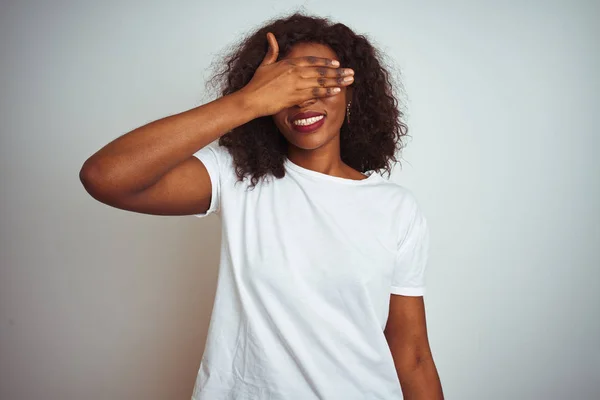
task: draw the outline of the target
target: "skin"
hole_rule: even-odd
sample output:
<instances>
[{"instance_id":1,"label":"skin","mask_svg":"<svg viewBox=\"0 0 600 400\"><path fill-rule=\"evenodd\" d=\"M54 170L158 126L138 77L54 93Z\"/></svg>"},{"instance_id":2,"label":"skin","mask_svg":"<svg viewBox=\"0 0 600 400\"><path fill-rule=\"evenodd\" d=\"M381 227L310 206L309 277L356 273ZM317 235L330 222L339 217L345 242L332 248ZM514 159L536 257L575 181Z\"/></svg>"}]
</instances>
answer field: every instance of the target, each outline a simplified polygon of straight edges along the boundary
<instances>
[{"instance_id":1,"label":"skin","mask_svg":"<svg viewBox=\"0 0 600 400\"><path fill-rule=\"evenodd\" d=\"M428 341L423 296L414 297L391 294L390 299L390 309L387 323L384 331L394 362L405 400L443 400L443 394L440 381Z\"/></svg>"},{"instance_id":2,"label":"skin","mask_svg":"<svg viewBox=\"0 0 600 400\"><path fill-rule=\"evenodd\" d=\"M310 99L292 107L286 108L273 115L273 119L279 130L288 142L288 157L292 162L305 168L333 176L356 180L366 179L365 175L349 166L342 161L340 153L340 129L346 117L346 107L352 96L352 87L342 87L339 95L329 97ZM283 59L290 59L302 57L316 57L334 59L338 59L336 53L328 46L315 43L301 43L292 47L291 51ZM324 125L314 132L308 133L300 133L293 129L291 119L294 115L307 111L315 111L326 115ZM354 78L350 77L348 82L352 82Z\"/></svg>"}]
</instances>

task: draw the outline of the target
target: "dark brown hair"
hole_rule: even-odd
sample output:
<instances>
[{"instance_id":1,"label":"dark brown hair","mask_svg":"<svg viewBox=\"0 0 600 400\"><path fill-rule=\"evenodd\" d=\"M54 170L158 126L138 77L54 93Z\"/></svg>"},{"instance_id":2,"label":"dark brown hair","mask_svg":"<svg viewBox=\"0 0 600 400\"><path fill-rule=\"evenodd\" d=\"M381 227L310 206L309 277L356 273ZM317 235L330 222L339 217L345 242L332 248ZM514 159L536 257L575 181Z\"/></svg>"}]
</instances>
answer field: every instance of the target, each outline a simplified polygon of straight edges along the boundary
<instances>
[{"instance_id":1,"label":"dark brown hair","mask_svg":"<svg viewBox=\"0 0 600 400\"><path fill-rule=\"evenodd\" d=\"M271 31L276 37L280 51L279 58L284 57L295 44L303 42L319 43L329 46L337 55L342 67L352 68L355 72L351 108L351 123L344 122L340 130L341 154L342 161L360 172L385 170L390 174L392 162L398 162L395 153L404 147L401 138L407 135L407 127L402 120L403 114L400 109L390 74L383 65L380 53L363 35L357 35L344 24L331 22L325 18L309 16L297 12L290 16L272 21L244 38L225 58L222 69L214 75L209 84L220 88L221 94L226 95L236 92L247 84L262 61L268 48L266 33ZM247 176L251 177L251 186L256 185L261 178L272 175L279 179L285 175L283 165L287 152L287 141L277 128L271 116L255 119L228 132L219 139L219 144L226 147L233 158L239 180Z\"/></svg>"}]
</instances>

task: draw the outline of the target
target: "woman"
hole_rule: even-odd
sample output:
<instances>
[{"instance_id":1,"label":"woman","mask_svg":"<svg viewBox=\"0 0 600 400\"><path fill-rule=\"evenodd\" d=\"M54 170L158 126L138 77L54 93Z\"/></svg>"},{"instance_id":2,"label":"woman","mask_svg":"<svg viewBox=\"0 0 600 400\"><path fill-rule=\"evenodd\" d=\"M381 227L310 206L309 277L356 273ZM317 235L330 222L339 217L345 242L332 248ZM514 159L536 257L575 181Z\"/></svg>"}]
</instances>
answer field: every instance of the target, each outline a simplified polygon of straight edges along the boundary
<instances>
[{"instance_id":1,"label":"woman","mask_svg":"<svg viewBox=\"0 0 600 400\"><path fill-rule=\"evenodd\" d=\"M375 170L388 170L406 132L387 74L370 43L342 24L331 24L328 20L296 14L266 25L241 43L217 78L224 79L223 96L208 104L149 123L114 140L87 160L79 173L86 190L99 201L125 210L158 215L221 215L223 226L222 248L217 291L205 350L192 399L345 399L431 399L442 399L442 391L427 339L423 299L428 240L427 224L411 192L383 178ZM207 146L218 138L220 146Z\"/></svg>"}]
</instances>

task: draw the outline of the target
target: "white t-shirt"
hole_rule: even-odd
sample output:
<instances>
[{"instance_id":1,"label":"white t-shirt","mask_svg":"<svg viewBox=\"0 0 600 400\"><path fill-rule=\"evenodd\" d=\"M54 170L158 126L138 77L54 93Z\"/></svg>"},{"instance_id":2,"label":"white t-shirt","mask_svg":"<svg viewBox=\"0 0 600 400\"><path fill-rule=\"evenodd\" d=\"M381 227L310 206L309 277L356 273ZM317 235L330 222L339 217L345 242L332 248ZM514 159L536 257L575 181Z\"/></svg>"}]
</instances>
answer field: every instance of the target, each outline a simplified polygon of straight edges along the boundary
<instances>
[{"instance_id":1,"label":"white t-shirt","mask_svg":"<svg viewBox=\"0 0 600 400\"><path fill-rule=\"evenodd\" d=\"M411 296L424 295L424 274L428 250L428 228L414 196L406 189L374 172L361 181L331 176L304 168L285 159L285 178L271 177L249 191L247 181L238 183L231 156L225 147L208 146L194 154L207 167L213 187L210 209L199 218L216 212L222 220L222 242L216 295L205 350L192 396L193 400L380 400L402 399L402 393L390 350L383 332L388 317L390 293Z\"/></svg>"}]
</instances>

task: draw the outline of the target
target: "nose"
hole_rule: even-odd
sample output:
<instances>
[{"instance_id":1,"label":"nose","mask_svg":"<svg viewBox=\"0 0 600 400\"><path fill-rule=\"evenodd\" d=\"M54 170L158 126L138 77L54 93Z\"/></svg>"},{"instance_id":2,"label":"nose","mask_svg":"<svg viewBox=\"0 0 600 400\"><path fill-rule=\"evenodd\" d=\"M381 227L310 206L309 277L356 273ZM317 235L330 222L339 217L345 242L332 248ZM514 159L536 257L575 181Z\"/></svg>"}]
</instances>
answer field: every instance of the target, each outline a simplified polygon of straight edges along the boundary
<instances>
[{"instance_id":1,"label":"nose","mask_svg":"<svg viewBox=\"0 0 600 400\"><path fill-rule=\"evenodd\" d=\"M300 108L304 108L309 106L315 103L317 100L318 99L314 98L305 101L297 105Z\"/></svg>"}]
</instances>

